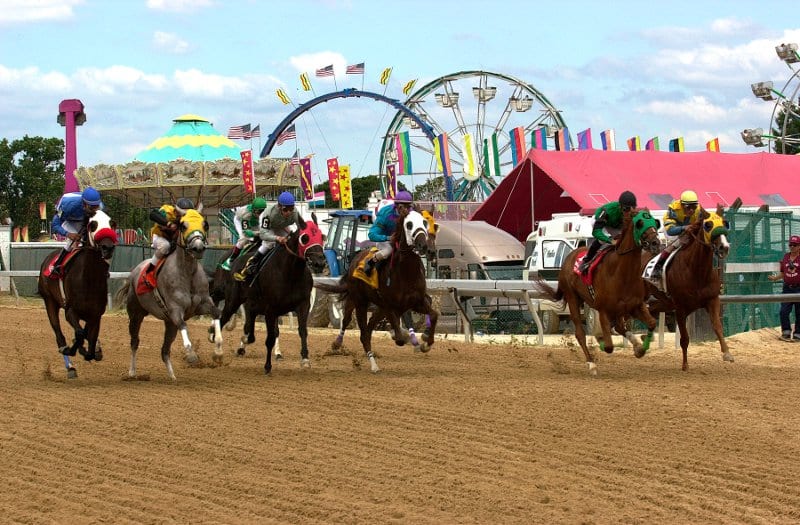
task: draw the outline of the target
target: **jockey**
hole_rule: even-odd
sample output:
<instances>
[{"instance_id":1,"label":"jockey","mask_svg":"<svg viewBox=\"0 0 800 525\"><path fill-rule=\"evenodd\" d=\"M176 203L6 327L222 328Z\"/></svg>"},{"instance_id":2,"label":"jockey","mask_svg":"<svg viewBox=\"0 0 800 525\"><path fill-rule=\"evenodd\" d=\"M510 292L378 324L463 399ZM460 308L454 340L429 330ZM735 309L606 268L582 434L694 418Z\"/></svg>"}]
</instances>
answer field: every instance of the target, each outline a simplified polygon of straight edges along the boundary
<instances>
[{"instance_id":1,"label":"jockey","mask_svg":"<svg viewBox=\"0 0 800 525\"><path fill-rule=\"evenodd\" d=\"M594 240L584 258L580 268L582 274L586 275L593 259L600 247L605 244L616 244L616 238L621 232L624 217L630 217L637 206L636 196L631 191L623 191L620 195L618 200L607 203L597 209L594 215L594 224L592 234Z\"/></svg>"},{"instance_id":2,"label":"jockey","mask_svg":"<svg viewBox=\"0 0 800 525\"><path fill-rule=\"evenodd\" d=\"M288 234L296 228L302 228L300 213L296 210L294 197L289 191L283 191L278 198L278 202L271 207L263 214L259 230L259 236L262 241L256 253L249 258L245 266L241 271L234 274L234 279L238 281L245 281L250 278L266 254L278 243L285 245L288 239Z\"/></svg>"},{"instance_id":3,"label":"jockey","mask_svg":"<svg viewBox=\"0 0 800 525\"><path fill-rule=\"evenodd\" d=\"M373 256L367 259L364 266L364 271L369 276L377 263L391 256L393 249L391 243L391 237L395 231L396 223L398 218L407 216L413 205L413 196L407 191L399 191L395 197L393 206L387 205L377 211L375 220L369 231L368 238L372 241L376 242L378 250Z\"/></svg>"},{"instance_id":4,"label":"jockey","mask_svg":"<svg viewBox=\"0 0 800 525\"><path fill-rule=\"evenodd\" d=\"M224 270L229 271L231 262L236 259L240 252L246 245L255 240L256 236L253 229L258 227L260 222L259 218L266 208L266 202L264 198L260 197L256 197L251 204L235 208L233 221L237 234L238 238L231 255L220 265Z\"/></svg>"},{"instance_id":5,"label":"jockey","mask_svg":"<svg viewBox=\"0 0 800 525\"><path fill-rule=\"evenodd\" d=\"M59 200L56 206L56 211L51 224L51 231L67 237L67 241L65 245L54 264L50 276L57 277L61 272L61 265L66 254L74 249L77 242L82 240L86 233L86 223L96 210L104 208L99 191L91 187L87 187L81 192L72 192L64 194Z\"/></svg>"},{"instance_id":6,"label":"jockey","mask_svg":"<svg viewBox=\"0 0 800 525\"><path fill-rule=\"evenodd\" d=\"M680 236L689 224L696 221L704 210L699 204L697 194L691 190L686 190L681 194L680 199L673 201L668 207L663 219L664 229L667 236L676 238L669 242L665 248L660 254L649 279L656 280L661 278L664 264L669 255L684 245L687 240Z\"/></svg>"},{"instance_id":7,"label":"jockey","mask_svg":"<svg viewBox=\"0 0 800 525\"><path fill-rule=\"evenodd\" d=\"M153 271L160 260L169 254L171 247L179 228L180 218L178 208L183 210L194 209L194 204L189 198L179 198L175 206L168 204L162 205L159 209L151 211L149 217L155 223L151 230L152 238L152 246L154 252L146 271L148 273Z\"/></svg>"}]
</instances>

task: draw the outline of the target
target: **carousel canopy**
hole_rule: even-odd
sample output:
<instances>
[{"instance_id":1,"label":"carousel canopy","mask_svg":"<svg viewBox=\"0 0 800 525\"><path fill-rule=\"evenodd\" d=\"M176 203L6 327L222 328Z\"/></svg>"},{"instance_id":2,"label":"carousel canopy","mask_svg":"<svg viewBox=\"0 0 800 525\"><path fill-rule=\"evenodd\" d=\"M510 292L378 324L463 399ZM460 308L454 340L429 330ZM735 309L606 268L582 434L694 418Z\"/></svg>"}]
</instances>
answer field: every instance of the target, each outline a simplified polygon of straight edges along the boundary
<instances>
[{"instance_id":1,"label":"carousel canopy","mask_svg":"<svg viewBox=\"0 0 800 525\"><path fill-rule=\"evenodd\" d=\"M181 197L188 197L208 208L230 208L249 202L253 197L244 190L242 174L241 147L214 129L208 120L197 115L187 114L173 119L173 125L167 133L154 141L129 163L115 166L102 164L91 167L80 167L74 172L80 187L93 186L105 194L122 198L136 206L156 207L166 202L174 202ZM252 162L257 195L273 194L299 186L300 165L292 165L289 158L263 158Z\"/></svg>"}]
</instances>

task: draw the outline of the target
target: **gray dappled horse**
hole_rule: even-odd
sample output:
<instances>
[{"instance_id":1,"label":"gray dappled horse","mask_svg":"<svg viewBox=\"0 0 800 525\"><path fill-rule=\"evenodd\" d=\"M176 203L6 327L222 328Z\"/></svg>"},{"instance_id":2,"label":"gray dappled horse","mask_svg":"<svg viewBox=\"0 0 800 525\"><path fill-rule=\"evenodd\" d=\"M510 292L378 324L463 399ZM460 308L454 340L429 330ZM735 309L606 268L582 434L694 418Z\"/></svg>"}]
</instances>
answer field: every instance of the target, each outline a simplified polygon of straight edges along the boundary
<instances>
[{"instance_id":1,"label":"gray dappled horse","mask_svg":"<svg viewBox=\"0 0 800 525\"><path fill-rule=\"evenodd\" d=\"M206 247L206 236L208 225L200 213L202 206L196 210L183 210L177 207L180 218L177 246L166 258L158 273L156 288L152 291L139 295L136 290L140 274L150 260L145 260L135 267L118 294L120 298L127 293L127 311L129 318L129 331L131 339L131 361L128 377L136 377L136 354L139 344L139 333L143 319L149 314L164 321L165 330L161 353L168 375L172 381L176 379L170 359L170 347L180 330L187 361L193 363L199 361L189 337L185 321L196 315L211 315L215 338L214 362L221 362L223 354L221 333L219 320L220 312L210 297L208 280L200 262Z\"/></svg>"}]
</instances>

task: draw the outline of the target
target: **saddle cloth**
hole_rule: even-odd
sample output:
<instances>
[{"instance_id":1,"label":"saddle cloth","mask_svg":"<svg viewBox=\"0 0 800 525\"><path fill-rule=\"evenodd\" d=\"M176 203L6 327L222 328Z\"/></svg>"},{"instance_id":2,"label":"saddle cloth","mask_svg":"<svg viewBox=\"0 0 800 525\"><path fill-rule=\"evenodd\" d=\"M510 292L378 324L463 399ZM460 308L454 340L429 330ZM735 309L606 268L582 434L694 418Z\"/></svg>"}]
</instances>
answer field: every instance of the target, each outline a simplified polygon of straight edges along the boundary
<instances>
[{"instance_id":1,"label":"saddle cloth","mask_svg":"<svg viewBox=\"0 0 800 525\"><path fill-rule=\"evenodd\" d=\"M374 267L370 275L367 275L364 268L367 260L373 257L378 250L376 247L371 247L368 256L362 258L353 270L353 277L361 280L374 289L378 289L378 272L377 267Z\"/></svg>"},{"instance_id":2,"label":"saddle cloth","mask_svg":"<svg viewBox=\"0 0 800 525\"><path fill-rule=\"evenodd\" d=\"M65 256L61 266L62 271L59 273L53 273L53 266L60 252L55 253L48 261L43 273L44 277L62 279L66 273L66 270L69 264L79 251L79 249L75 249L68 252Z\"/></svg>"},{"instance_id":3,"label":"saddle cloth","mask_svg":"<svg viewBox=\"0 0 800 525\"><path fill-rule=\"evenodd\" d=\"M152 272L146 272L148 265L144 265L137 279L136 290L136 295L141 295L152 292L157 287L157 276L166 259L166 257L159 260Z\"/></svg>"},{"instance_id":4,"label":"saddle cloth","mask_svg":"<svg viewBox=\"0 0 800 525\"><path fill-rule=\"evenodd\" d=\"M675 256L681 249L677 249L669 255L663 266L661 279L657 281L652 280L651 275L659 256L659 254L651 258L645 266L641 277L647 280L662 291L666 292L666 277L667 269Z\"/></svg>"},{"instance_id":5,"label":"saddle cloth","mask_svg":"<svg viewBox=\"0 0 800 525\"><path fill-rule=\"evenodd\" d=\"M588 271L586 275L582 274L580 269L588 250L576 258L573 267L573 272L581 277L583 283L587 286L591 286L593 279L593 275L597 266L604 257L611 251L610 248L601 248L595 256L595 257L591 263Z\"/></svg>"}]
</instances>

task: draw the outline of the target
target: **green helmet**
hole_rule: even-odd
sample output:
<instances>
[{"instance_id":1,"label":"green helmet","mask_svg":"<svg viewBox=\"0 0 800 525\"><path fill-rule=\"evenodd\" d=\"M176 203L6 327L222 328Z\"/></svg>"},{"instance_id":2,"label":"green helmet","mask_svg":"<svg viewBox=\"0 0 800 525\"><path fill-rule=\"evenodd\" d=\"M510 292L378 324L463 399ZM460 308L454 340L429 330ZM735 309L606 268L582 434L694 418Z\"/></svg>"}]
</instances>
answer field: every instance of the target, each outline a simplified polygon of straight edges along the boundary
<instances>
[{"instance_id":1,"label":"green helmet","mask_svg":"<svg viewBox=\"0 0 800 525\"><path fill-rule=\"evenodd\" d=\"M266 207L266 202L264 198L260 197L256 197L253 201L251 205L251 210L256 213L261 213Z\"/></svg>"}]
</instances>

